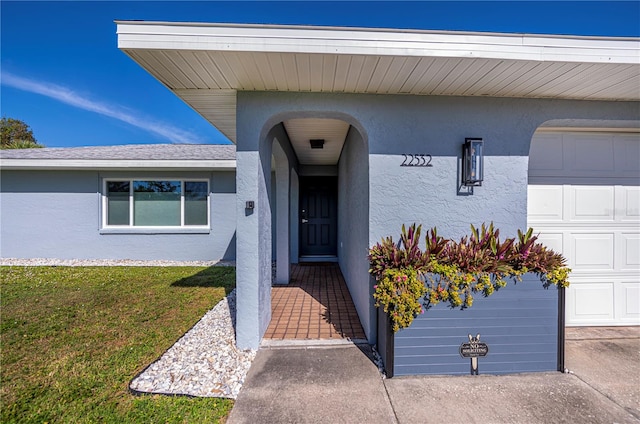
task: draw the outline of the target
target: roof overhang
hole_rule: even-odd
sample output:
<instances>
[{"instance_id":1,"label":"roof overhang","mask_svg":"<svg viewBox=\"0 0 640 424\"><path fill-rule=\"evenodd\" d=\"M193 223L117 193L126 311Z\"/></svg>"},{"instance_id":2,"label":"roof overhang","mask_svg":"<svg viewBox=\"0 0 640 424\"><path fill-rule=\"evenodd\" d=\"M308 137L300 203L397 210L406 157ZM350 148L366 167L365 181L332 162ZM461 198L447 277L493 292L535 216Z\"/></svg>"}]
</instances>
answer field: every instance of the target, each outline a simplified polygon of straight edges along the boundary
<instances>
[{"instance_id":1,"label":"roof overhang","mask_svg":"<svg viewBox=\"0 0 640 424\"><path fill-rule=\"evenodd\" d=\"M503 97L625 101L640 101L640 38L589 37L519 34L474 33L322 27L117 21L118 47L209 121L234 142L236 137L236 91L277 91Z\"/></svg>"},{"instance_id":2,"label":"roof overhang","mask_svg":"<svg viewBox=\"0 0 640 424\"><path fill-rule=\"evenodd\" d=\"M227 171L236 169L236 160L108 160L54 159L10 159L4 158L0 160L0 168L3 170L94 170L129 171L139 170L148 171Z\"/></svg>"}]
</instances>

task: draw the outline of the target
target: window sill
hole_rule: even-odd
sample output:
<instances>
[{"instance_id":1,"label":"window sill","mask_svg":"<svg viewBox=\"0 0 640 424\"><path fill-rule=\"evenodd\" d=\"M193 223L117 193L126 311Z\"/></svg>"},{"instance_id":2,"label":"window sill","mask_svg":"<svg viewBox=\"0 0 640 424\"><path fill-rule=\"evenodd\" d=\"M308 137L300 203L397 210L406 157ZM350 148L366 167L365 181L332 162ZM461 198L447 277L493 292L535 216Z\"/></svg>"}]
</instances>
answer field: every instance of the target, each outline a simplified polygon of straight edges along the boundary
<instances>
[{"instance_id":1,"label":"window sill","mask_svg":"<svg viewBox=\"0 0 640 424\"><path fill-rule=\"evenodd\" d=\"M168 234L210 234L211 232L210 228L187 228L183 227L169 228L140 228L131 227L127 228L101 228L98 233L106 235L113 234L136 234L145 235Z\"/></svg>"}]
</instances>

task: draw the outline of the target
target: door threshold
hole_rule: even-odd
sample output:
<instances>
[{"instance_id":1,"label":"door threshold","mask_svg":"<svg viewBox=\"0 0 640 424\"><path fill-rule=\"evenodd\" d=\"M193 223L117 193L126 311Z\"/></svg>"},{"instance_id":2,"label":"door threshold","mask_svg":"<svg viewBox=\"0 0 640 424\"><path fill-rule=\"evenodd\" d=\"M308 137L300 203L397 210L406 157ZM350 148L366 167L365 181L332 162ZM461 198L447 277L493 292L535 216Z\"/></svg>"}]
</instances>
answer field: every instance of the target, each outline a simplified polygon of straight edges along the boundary
<instances>
[{"instance_id":1,"label":"door threshold","mask_svg":"<svg viewBox=\"0 0 640 424\"><path fill-rule=\"evenodd\" d=\"M306 256L300 256L299 258L299 262L303 263L324 262L333 262L337 263L339 261L338 260L337 256L333 255L310 255Z\"/></svg>"}]
</instances>

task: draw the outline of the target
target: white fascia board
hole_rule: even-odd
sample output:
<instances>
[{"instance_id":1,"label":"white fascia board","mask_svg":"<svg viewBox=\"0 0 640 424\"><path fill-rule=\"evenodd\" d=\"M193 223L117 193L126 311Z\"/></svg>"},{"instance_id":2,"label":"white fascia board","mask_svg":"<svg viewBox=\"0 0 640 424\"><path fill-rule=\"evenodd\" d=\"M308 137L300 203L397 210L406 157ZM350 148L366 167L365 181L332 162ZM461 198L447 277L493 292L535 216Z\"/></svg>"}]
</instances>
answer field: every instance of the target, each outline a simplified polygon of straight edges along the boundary
<instances>
[{"instance_id":1,"label":"white fascia board","mask_svg":"<svg viewBox=\"0 0 640 424\"><path fill-rule=\"evenodd\" d=\"M632 134L640 134L640 127L636 128L610 127L573 127L569 126L565 127L553 127L539 127L536 129L536 133L556 133L561 132L578 133L582 133L586 132L591 133L609 133Z\"/></svg>"},{"instance_id":2,"label":"white fascia board","mask_svg":"<svg viewBox=\"0 0 640 424\"><path fill-rule=\"evenodd\" d=\"M236 160L156 160L152 161L144 160L88 160L44 159L0 159L0 169L5 170L134 170L138 169L143 170L200 170L221 171L236 170Z\"/></svg>"},{"instance_id":3,"label":"white fascia board","mask_svg":"<svg viewBox=\"0 0 640 424\"><path fill-rule=\"evenodd\" d=\"M117 21L118 45L120 49L147 49L192 50L328 54L433 57L464 57L492 59L624 64L640 64L640 38L548 36L523 34L466 33L338 28L263 26Z\"/></svg>"}]
</instances>

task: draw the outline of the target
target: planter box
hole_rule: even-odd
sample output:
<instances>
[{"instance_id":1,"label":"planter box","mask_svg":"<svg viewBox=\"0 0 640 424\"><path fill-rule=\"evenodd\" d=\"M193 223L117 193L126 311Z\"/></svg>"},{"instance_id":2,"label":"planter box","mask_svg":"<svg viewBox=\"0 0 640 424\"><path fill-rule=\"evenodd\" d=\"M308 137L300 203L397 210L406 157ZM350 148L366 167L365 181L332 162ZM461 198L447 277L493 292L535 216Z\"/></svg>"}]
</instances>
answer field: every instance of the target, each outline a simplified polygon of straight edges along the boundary
<instances>
[{"instance_id":1,"label":"planter box","mask_svg":"<svg viewBox=\"0 0 640 424\"><path fill-rule=\"evenodd\" d=\"M478 370L480 374L500 374L564 370L564 289L559 289L554 286L545 289L536 274L526 274L518 284L511 282L488 298L479 293L474 296L473 306L465 310L451 309L447 303L441 303L432 307L415 319L411 326L394 334L389 331L389 320L379 307L378 330L379 347L388 378L397 375L461 375L470 373L470 359L461 357L459 350L462 343L469 342L469 335L475 336L480 333L480 340L490 348L487 356L478 358Z\"/></svg>"}]
</instances>

